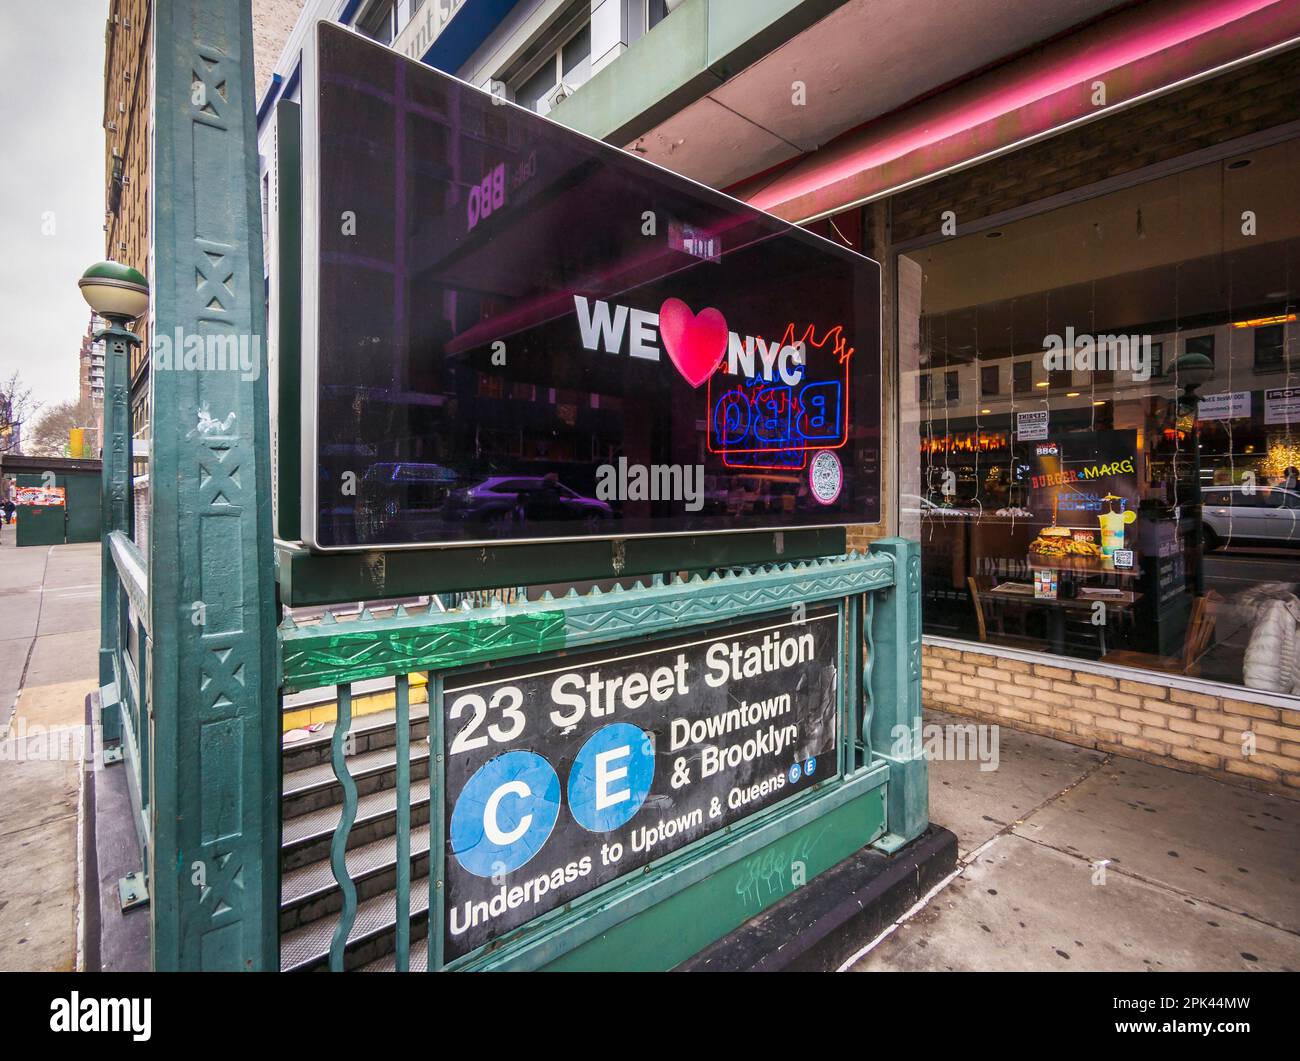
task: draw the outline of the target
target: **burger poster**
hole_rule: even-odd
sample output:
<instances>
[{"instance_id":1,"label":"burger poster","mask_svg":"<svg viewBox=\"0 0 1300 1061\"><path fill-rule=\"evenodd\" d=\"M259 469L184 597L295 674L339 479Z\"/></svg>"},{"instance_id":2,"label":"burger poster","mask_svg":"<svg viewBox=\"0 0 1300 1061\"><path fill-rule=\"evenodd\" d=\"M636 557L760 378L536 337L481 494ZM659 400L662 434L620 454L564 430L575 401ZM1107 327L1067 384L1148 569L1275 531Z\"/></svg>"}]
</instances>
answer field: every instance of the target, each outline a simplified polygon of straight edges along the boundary
<instances>
[{"instance_id":1,"label":"burger poster","mask_svg":"<svg viewBox=\"0 0 1300 1061\"><path fill-rule=\"evenodd\" d=\"M1031 443L1028 464L1029 508L1047 518L1030 547L1031 564L1097 572L1130 570L1136 566L1133 547L1137 540L1136 524L1139 495L1135 430L1078 433Z\"/></svg>"}]
</instances>

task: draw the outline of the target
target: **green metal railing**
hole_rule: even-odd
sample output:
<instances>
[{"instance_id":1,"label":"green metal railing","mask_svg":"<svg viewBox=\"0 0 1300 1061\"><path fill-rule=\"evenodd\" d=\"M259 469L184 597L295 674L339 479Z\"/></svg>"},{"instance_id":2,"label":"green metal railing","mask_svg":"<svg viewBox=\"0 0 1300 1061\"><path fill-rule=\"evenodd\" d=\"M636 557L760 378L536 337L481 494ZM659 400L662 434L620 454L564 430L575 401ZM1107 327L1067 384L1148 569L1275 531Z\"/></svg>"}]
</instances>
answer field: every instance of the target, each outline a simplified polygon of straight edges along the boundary
<instances>
[{"instance_id":1,"label":"green metal railing","mask_svg":"<svg viewBox=\"0 0 1300 1061\"><path fill-rule=\"evenodd\" d=\"M653 865L652 882L637 881L638 895L620 904L609 889L537 918L501 947L491 947L451 964L458 968L532 968L560 958L604 928L612 927L741 857L789 829L868 789L882 789L892 812L876 838L886 849L917 836L927 823L923 790L917 804L913 762L889 759L888 725L911 724L919 714L919 578L911 577L916 544L891 539L871 553L665 579L658 577L627 590L551 596L529 603L475 607L469 600L456 612L408 613L403 607L381 620L365 612L356 621L338 622L329 612L318 624L298 625L287 619L280 627L282 692L334 687L339 708L330 757L344 802L331 847L331 866L344 900L330 946L329 967L340 972L357 914L356 889L345 862L349 836L357 811L357 791L344 754L352 724L352 683L389 676L395 681L397 749L396 806L395 966L400 972L410 969L411 877L410 850L409 673L428 672L431 797L427 969L444 969L443 900L446 841L442 686L456 670L659 636L826 603L839 606L843 665L838 776L811 788L806 796L727 829L725 838L710 834ZM910 678L913 631L918 670Z\"/></svg>"}]
</instances>

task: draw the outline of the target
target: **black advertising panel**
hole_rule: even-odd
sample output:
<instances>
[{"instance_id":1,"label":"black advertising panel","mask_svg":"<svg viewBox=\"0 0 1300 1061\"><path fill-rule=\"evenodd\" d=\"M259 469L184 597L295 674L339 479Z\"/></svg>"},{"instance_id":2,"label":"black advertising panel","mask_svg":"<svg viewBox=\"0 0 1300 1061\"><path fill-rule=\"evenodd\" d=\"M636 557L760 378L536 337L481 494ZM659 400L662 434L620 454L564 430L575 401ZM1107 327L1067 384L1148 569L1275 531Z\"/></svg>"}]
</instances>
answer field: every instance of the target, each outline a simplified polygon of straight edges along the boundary
<instances>
[{"instance_id":1,"label":"black advertising panel","mask_svg":"<svg viewBox=\"0 0 1300 1061\"><path fill-rule=\"evenodd\" d=\"M839 614L833 609L810 609L804 619L773 618L654 644L639 643L584 656L551 657L514 668L450 680L444 693L446 858L445 923L448 961L700 839L838 776Z\"/></svg>"},{"instance_id":2,"label":"black advertising panel","mask_svg":"<svg viewBox=\"0 0 1300 1061\"><path fill-rule=\"evenodd\" d=\"M879 521L880 269L869 259L483 92L328 23L321 23L314 55L305 62L304 537L318 549L340 549L790 528Z\"/></svg>"}]
</instances>

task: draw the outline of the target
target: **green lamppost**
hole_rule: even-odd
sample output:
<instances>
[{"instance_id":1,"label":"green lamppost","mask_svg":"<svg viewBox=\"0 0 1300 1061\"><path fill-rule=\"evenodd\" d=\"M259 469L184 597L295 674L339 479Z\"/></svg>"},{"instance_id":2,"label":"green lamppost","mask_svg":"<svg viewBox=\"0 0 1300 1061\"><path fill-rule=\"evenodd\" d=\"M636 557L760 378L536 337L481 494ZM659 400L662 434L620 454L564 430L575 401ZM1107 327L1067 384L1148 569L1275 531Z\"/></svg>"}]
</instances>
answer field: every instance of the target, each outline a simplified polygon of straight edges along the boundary
<instances>
[{"instance_id":1,"label":"green lamppost","mask_svg":"<svg viewBox=\"0 0 1300 1061\"><path fill-rule=\"evenodd\" d=\"M1196 352L1187 352L1173 361L1166 374L1183 392L1177 399L1177 411L1180 415L1184 413L1192 418L1193 490L1192 494L1193 540L1195 558L1195 592L1198 597L1204 595L1204 545L1199 424L1199 404L1202 398L1196 391L1214 376L1214 364L1207 355Z\"/></svg>"},{"instance_id":2,"label":"green lamppost","mask_svg":"<svg viewBox=\"0 0 1300 1061\"><path fill-rule=\"evenodd\" d=\"M108 321L108 327L95 333L95 339L105 341L105 396L103 412L101 510L101 546L102 554L100 673L101 687L114 683L113 653L117 647L118 624L115 612L116 590L116 571L110 551L110 535L116 531L130 538L132 525L129 376L130 349L142 340L128 329L130 324L144 315L149 306L149 285L138 270L114 261L103 261L89 267L78 282L83 297L94 312ZM120 720L114 711L102 719L105 741L120 738Z\"/></svg>"}]
</instances>

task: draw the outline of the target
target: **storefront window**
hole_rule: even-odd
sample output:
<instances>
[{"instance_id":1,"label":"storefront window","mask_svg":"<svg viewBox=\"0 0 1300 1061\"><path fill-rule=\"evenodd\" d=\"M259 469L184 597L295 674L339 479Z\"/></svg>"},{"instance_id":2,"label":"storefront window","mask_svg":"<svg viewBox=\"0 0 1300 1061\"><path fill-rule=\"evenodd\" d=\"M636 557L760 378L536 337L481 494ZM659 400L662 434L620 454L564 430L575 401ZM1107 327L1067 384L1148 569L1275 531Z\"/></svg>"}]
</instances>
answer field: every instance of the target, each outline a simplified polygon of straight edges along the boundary
<instances>
[{"instance_id":1,"label":"storefront window","mask_svg":"<svg viewBox=\"0 0 1300 1061\"><path fill-rule=\"evenodd\" d=\"M977 231L899 256L900 347L903 367L901 531L923 542L925 632L1300 695L1300 664L1291 653L1300 640L1300 336L1296 322L1300 267L1300 203L1290 191L1300 164L1300 142L1293 141L1000 225L997 240Z\"/></svg>"}]
</instances>

